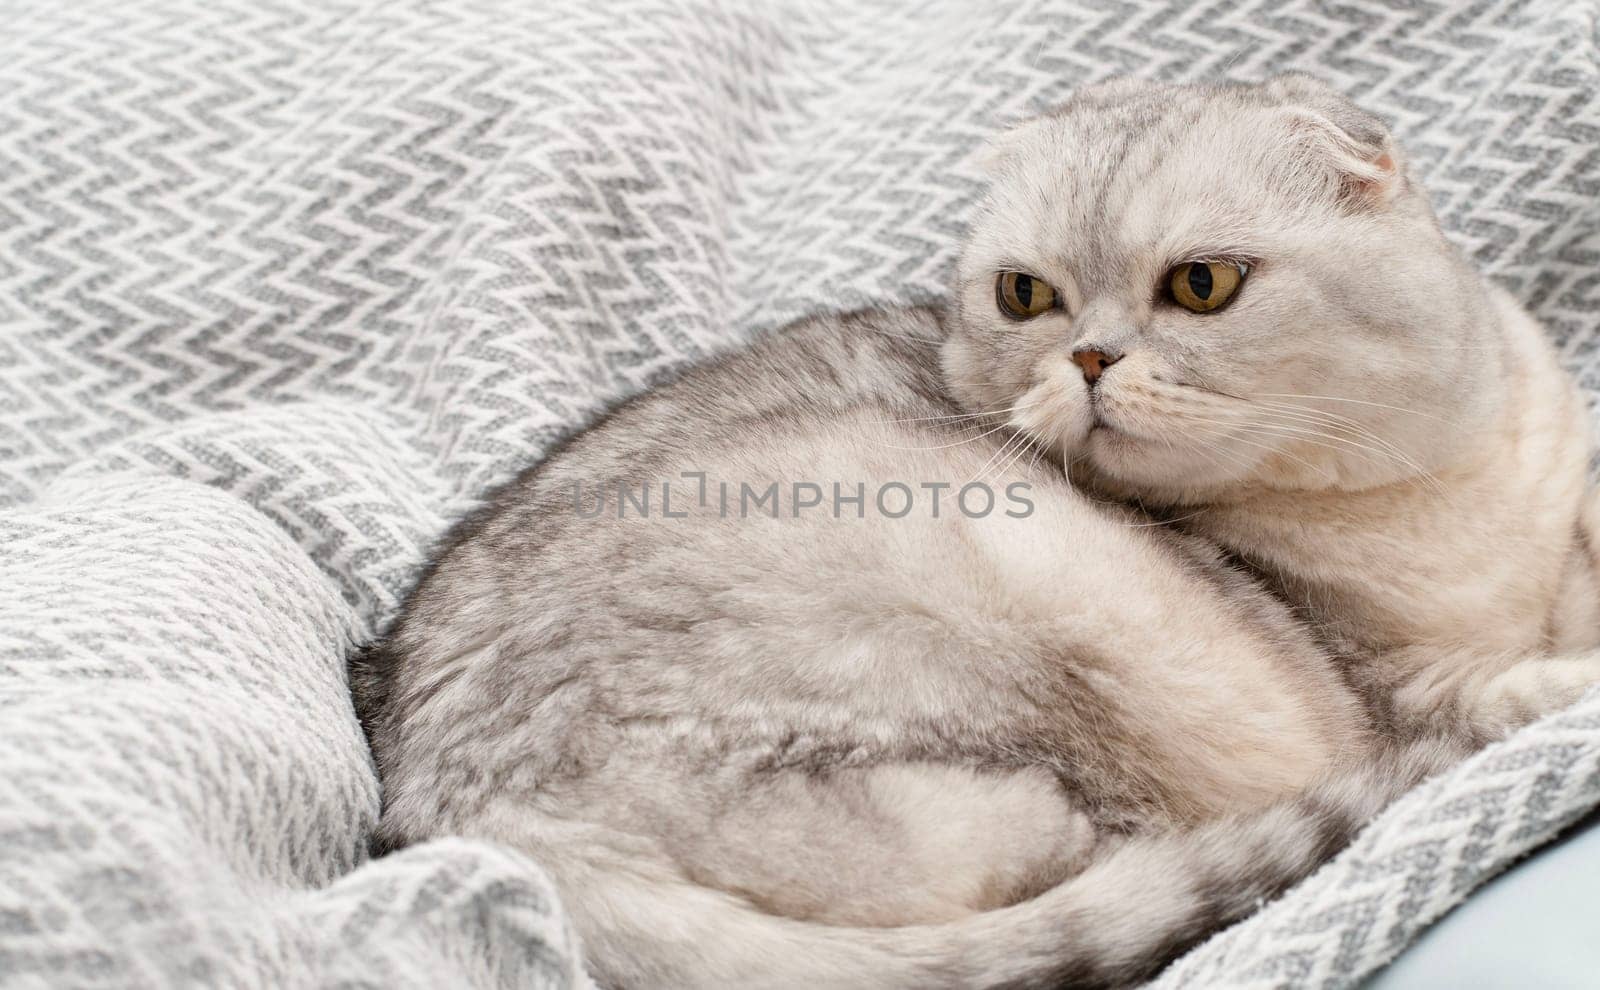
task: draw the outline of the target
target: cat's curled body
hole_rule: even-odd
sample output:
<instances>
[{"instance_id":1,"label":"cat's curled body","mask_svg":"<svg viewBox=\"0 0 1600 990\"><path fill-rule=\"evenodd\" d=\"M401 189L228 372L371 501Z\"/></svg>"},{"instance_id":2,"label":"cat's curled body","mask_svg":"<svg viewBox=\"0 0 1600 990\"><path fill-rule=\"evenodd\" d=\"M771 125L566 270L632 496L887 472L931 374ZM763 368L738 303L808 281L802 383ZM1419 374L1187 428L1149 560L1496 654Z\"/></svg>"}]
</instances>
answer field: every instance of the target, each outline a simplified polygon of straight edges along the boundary
<instances>
[{"instance_id":1,"label":"cat's curled body","mask_svg":"<svg viewBox=\"0 0 1600 990\"><path fill-rule=\"evenodd\" d=\"M384 837L396 845L443 833L491 837L531 851L554 873L603 982L624 986L883 985L1120 982L1315 863L1375 801L1369 793L1295 803L1318 776L1359 763L1370 747L1363 711L1293 614L1203 544L1071 491L1057 467L1004 453L1004 439L977 435L939 386L936 314L918 311L811 320L623 406L540 467L497 493L442 554L361 684L385 786ZM981 519L962 514L952 491L897 520L880 514L874 495L886 483L962 485L979 477L997 493L996 508ZM776 515L721 506L720 481L781 484ZM651 514L617 509L616 485L654 488ZM832 483L865 483L864 519L849 502L834 517ZM822 483L827 503L795 513L792 481ZM1018 481L1030 485L1031 514L1004 498ZM610 490L608 511L586 519L597 492ZM676 485L669 507L660 505L661 482ZM1227 821L1211 833L1171 831Z\"/></svg>"},{"instance_id":2,"label":"cat's curled body","mask_svg":"<svg viewBox=\"0 0 1600 990\"><path fill-rule=\"evenodd\" d=\"M1224 378L1240 377L1258 393L1327 392L1341 347L1370 359L1411 332L1362 317L1298 338L1319 271L1363 238L1414 260L1359 266L1363 305L1426 309L1450 347L1416 373L1417 401L1443 402L1463 382L1487 390L1472 419L1405 438L1430 456L1460 453L1517 382L1483 372L1470 355L1503 349L1504 328L1415 195L1393 195L1394 151L1356 111L1316 85L1292 78L1258 87L1181 88L1118 84L1092 89L997 147L995 187L971 230L951 309L874 312L802 322L629 402L494 495L449 538L388 636L353 664L353 686L385 785L381 841L396 846L447 833L491 838L527 850L552 872L603 985L915 987L1125 985L1310 871L1387 800L1494 731L1566 701L1588 670L1478 718L1479 691L1415 689L1458 682L1448 650L1431 650L1387 673L1375 644L1350 642L1335 587L1317 587L1317 625L1304 624L1296 576L1273 568L1263 547L1288 545L1311 570L1330 554L1226 526L1236 504L1282 496L1290 508L1405 481L1387 460L1351 456L1300 476L1340 442L1298 408L1264 424L1256 406L1218 448ZM1237 304L1206 315L1178 311L1159 294L1169 268L1222 259L1249 270ZM1194 516L1200 536L1185 534L1067 485L1063 464L1114 494L1144 494ZM1026 272L1056 303L1020 318L996 313L1006 274ZM1538 585L1587 621L1588 576ZM983 519L961 512L954 490L977 479L999 496ZM1368 541L1376 567L1410 552L1400 535ZM741 482L762 493L777 481L777 506L741 513ZM897 482L917 500L896 519L874 497ZM1584 487L1560 460L1561 504L1576 513ZM653 493L649 514L616 507L618 489ZM825 504L796 507L796 481L820 486ZM1263 567L1275 594L1233 562L1233 552ZM1020 482L1032 510L1018 518L1005 494ZM1528 553L1566 555L1570 546L1552 537ZM1369 434L1350 432L1343 445L1371 450ZM867 503L834 503L834 482ZM1550 422L1574 421L1560 396ZM1575 567L1540 559L1540 574ZM603 490L608 510L584 514Z\"/></svg>"}]
</instances>

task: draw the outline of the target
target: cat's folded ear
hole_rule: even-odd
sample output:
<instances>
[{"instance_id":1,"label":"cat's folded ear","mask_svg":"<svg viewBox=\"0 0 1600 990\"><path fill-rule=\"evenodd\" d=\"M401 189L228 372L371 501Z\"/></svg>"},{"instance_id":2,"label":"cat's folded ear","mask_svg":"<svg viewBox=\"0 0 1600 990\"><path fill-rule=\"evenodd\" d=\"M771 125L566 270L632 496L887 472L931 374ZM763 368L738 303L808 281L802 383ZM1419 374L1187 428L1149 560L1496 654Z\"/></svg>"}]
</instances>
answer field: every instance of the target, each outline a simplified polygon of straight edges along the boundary
<instances>
[{"instance_id":1,"label":"cat's folded ear","mask_svg":"<svg viewBox=\"0 0 1600 990\"><path fill-rule=\"evenodd\" d=\"M1400 148L1382 120L1358 107L1336 89L1312 76L1296 73L1277 76L1263 85L1265 92L1282 106L1291 139L1306 163L1332 177L1343 200L1357 207L1381 207L1389 205L1406 190L1407 183Z\"/></svg>"}]
</instances>

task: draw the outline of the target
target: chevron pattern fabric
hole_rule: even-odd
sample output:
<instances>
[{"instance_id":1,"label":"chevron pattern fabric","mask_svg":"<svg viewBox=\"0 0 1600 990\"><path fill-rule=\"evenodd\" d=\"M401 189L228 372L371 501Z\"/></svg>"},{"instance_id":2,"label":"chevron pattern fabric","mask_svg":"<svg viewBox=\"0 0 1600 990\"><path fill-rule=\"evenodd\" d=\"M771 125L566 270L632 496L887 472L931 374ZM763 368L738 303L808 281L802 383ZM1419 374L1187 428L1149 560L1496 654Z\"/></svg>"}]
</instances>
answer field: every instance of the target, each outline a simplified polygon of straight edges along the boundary
<instances>
[{"instance_id":1,"label":"chevron pattern fabric","mask_svg":"<svg viewBox=\"0 0 1600 990\"><path fill-rule=\"evenodd\" d=\"M819 309L941 299L964 220L982 188L972 157L987 134L1087 82L1122 72L1169 79L1256 78L1290 67L1322 74L1392 120L1431 184L1443 224L1475 263L1533 307L1587 387L1600 387L1600 1L1041 0L744 2L700 0L73 0L0 0L0 869L0 985L8 987L565 987L586 985L579 949L540 866L514 851L460 839L367 862L363 844L377 812L377 784L343 684L343 654L387 620L436 537L479 496L616 399L755 332ZM1482 881L1600 802L1600 698L1511 738L1395 805L1346 855L1254 918L1200 947L1159 980L1164 987L1352 986Z\"/></svg>"}]
</instances>

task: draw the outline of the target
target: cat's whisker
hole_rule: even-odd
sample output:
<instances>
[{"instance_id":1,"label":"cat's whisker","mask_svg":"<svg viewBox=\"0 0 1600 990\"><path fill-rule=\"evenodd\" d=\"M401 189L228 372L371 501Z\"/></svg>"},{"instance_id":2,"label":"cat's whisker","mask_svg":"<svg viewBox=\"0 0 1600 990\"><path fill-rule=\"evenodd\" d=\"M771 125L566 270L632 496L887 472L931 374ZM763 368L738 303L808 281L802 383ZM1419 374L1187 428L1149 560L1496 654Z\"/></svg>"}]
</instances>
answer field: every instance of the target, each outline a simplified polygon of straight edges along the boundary
<instances>
[{"instance_id":1,"label":"cat's whisker","mask_svg":"<svg viewBox=\"0 0 1600 990\"><path fill-rule=\"evenodd\" d=\"M1025 410L1037 405L1043 399L1036 399L1029 402L1019 402L1010 406L988 410L981 410L976 412L897 419L874 420L875 423L912 423L978 419L1009 414Z\"/></svg>"},{"instance_id":2,"label":"cat's whisker","mask_svg":"<svg viewBox=\"0 0 1600 990\"><path fill-rule=\"evenodd\" d=\"M910 446L884 443L880 441L873 441L879 446L889 449L908 451L928 451L948 449L977 441L1003 430L1010 428L1007 423L1001 423L986 430L976 435L948 443L924 446Z\"/></svg>"},{"instance_id":3,"label":"cat's whisker","mask_svg":"<svg viewBox=\"0 0 1600 990\"><path fill-rule=\"evenodd\" d=\"M1299 417L1305 422L1346 431L1382 448L1393 461L1406 467L1438 494L1444 495L1445 491L1438 479L1395 445L1350 417L1300 402L1274 402L1270 399L1296 399L1340 401L1389 409L1443 422L1449 422L1426 412L1367 400L1294 393L1263 393L1252 399L1201 386L1190 384L1190 388L1247 403L1254 407L1273 410L1286 418Z\"/></svg>"},{"instance_id":4,"label":"cat's whisker","mask_svg":"<svg viewBox=\"0 0 1600 990\"><path fill-rule=\"evenodd\" d=\"M1205 507L1185 515L1167 519L1154 519L1148 522L1123 524L1125 528L1148 528L1172 525L1200 516L1206 511Z\"/></svg>"},{"instance_id":5,"label":"cat's whisker","mask_svg":"<svg viewBox=\"0 0 1600 990\"><path fill-rule=\"evenodd\" d=\"M894 418L870 421L876 424L919 423L932 422L948 422L981 419L993 414L986 412L949 414L923 417Z\"/></svg>"},{"instance_id":6,"label":"cat's whisker","mask_svg":"<svg viewBox=\"0 0 1600 990\"><path fill-rule=\"evenodd\" d=\"M1010 415L1030 409L1041 402L1042 398L1018 403L1009 407L970 414L958 414L902 419L874 420L875 424L909 423L945 423L959 430L980 429L988 424L984 421L1004 415ZM1016 429L1012 424L1002 421L978 434L946 444L923 446L906 446L873 441L879 446L889 449L912 451L927 451L945 449L976 441L1008 428Z\"/></svg>"},{"instance_id":7,"label":"cat's whisker","mask_svg":"<svg viewBox=\"0 0 1600 990\"><path fill-rule=\"evenodd\" d=\"M1335 480L1334 476L1325 468L1320 467L1301 457L1276 447L1234 435L1230 437L1233 441L1255 447L1269 453L1287 458L1300 464L1330 482Z\"/></svg>"},{"instance_id":8,"label":"cat's whisker","mask_svg":"<svg viewBox=\"0 0 1600 990\"><path fill-rule=\"evenodd\" d=\"M1191 435L1189 439L1199 444L1202 450L1207 453L1213 464L1225 463L1217 458L1223 457L1227 463L1248 475L1256 465L1234 452L1222 447L1216 440L1229 438L1229 435L1220 431L1208 432L1203 430L1201 435ZM1169 443L1169 446L1176 448L1176 444Z\"/></svg>"},{"instance_id":9,"label":"cat's whisker","mask_svg":"<svg viewBox=\"0 0 1600 990\"><path fill-rule=\"evenodd\" d=\"M1014 456L996 476L997 480L1002 477L1024 457L1031 447L1035 453L1029 467L1030 473L1042 452L1042 441L1029 430L1024 429L1019 431L1019 435L1023 436L1025 441Z\"/></svg>"},{"instance_id":10,"label":"cat's whisker","mask_svg":"<svg viewBox=\"0 0 1600 990\"><path fill-rule=\"evenodd\" d=\"M1346 401L1380 406L1445 421L1428 413L1360 400L1346 400L1329 397L1281 393L1265 393L1253 399L1190 383L1183 383L1190 388L1245 403L1253 407L1273 409L1286 416L1298 416L1321 425L1344 429L1389 450L1397 461L1405 464L1421 475L1431 475L1409 458L1396 446L1350 417L1301 403L1266 401L1270 398L1323 398L1335 401Z\"/></svg>"},{"instance_id":11,"label":"cat's whisker","mask_svg":"<svg viewBox=\"0 0 1600 990\"><path fill-rule=\"evenodd\" d=\"M1406 481L1424 486L1439 497L1447 497L1448 493L1433 475L1393 446L1368 433L1368 437L1384 445L1378 447L1311 427L1315 425L1299 419L1293 426L1261 421L1219 424L1259 434L1283 436L1329 449L1344 450L1358 454L1371 463L1388 463L1401 465L1411 473Z\"/></svg>"},{"instance_id":12,"label":"cat's whisker","mask_svg":"<svg viewBox=\"0 0 1600 990\"><path fill-rule=\"evenodd\" d=\"M1267 413L1297 420L1308 425L1325 426L1351 433L1361 440L1366 440L1377 445L1378 451L1390 460L1411 470L1418 479L1423 479L1435 493L1441 496L1448 494L1438 479L1397 446L1353 419L1321 410L1311 410L1303 407L1277 403L1262 403L1268 407ZM1367 449L1367 445L1347 438L1329 436L1329 438Z\"/></svg>"},{"instance_id":13,"label":"cat's whisker","mask_svg":"<svg viewBox=\"0 0 1600 990\"><path fill-rule=\"evenodd\" d=\"M1432 475L1399 447L1355 422L1334 422L1299 416L1295 414L1269 411L1267 415L1277 415L1308 426L1321 427L1324 435L1356 447L1370 449L1368 442L1389 461L1403 465L1417 475L1432 479ZM1329 429L1342 431L1353 435L1354 439L1326 433Z\"/></svg>"},{"instance_id":14,"label":"cat's whisker","mask_svg":"<svg viewBox=\"0 0 1600 990\"><path fill-rule=\"evenodd\" d=\"M1334 396L1287 393L1261 393L1253 398L1270 399L1302 399L1314 401L1325 401L1342 402L1386 409L1411 415L1430 419L1453 426L1448 420L1433 414L1414 409L1368 400Z\"/></svg>"},{"instance_id":15,"label":"cat's whisker","mask_svg":"<svg viewBox=\"0 0 1600 990\"><path fill-rule=\"evenodd\" d=\"M1236 430L1259 435L1293 439L1326 449L1357 454L1372 463L1393 460L1389 456L1364 444L1320 431L1268 423L1238 424L1225 423L1217 425L1228 426Z\"/></svg>"},{"instance_id":16,"label":"cat's whisker","mask_svg":"<svg viewBox=\"0 0 1600 990\"><path fill-rule=\"evenodd\" d=\"M1422 474L1428 473L1417 465L1395 445L1350 417L1295 403L1284 403L1257 400L1249 403L1254 413L1271 415L1298 421L1304 424L1341 430L1371 442L1386 450L1397 462L1403 463Z\"/></svg>"},{"instance_id":17,"label":"cat's whisker","mask_svg":"<svg viewBox=\"0 0 1600 990\"><path fill-rule=\"evenodd\" d=\"M1047 452L1045 445L1041 442L1036 442L1034 455L1029 465L1028 470L1031 475L1037 468L1040 460L1044 457Z\"/></svg>"},{"instance_id":18,"label":"cat's whisker","mask_svg":"<svg viewBox=\"0 0 1600 990\"><path fill-rule=\"evenodd\" d=\"M1208 461L1215 466L1228 464L1247 472L1254 466L1238 454L1221 447L1203 432L1199 435L1191 434L1185 438L1188 442L1188 451L1198 447L1199 451L1206 455ZM1163 436L1157 439L1166 447L1174 451L1186 451L1185 446L1180 445L1173 437ZM1193 518L1192 514L1182 518Z\"/></svg>"},{"instance_id":19,"label":"cat's whisker","mask_svg":"<svg viewBox=\"0 0 1600 990\"><path fill-rule=\"evenodd\" d=\"M1030 439L1024 438L1023 442L1018 444L1010 458L1002 465L996 468L993 473L993 478L997 483L1004 478L1009 471L1025 456L1033 445Z\"/></svg>"},{"instance_id":20,"label":"cat's whisker","mask_svg":"<svg viewBox=\"0 0 1600 990\"><path fill-rule=\"evenodd\" d=\"M1289 407L1281 407L1275 411L1279 415L1299 417L1303 420L1309 419L1322 425L1345 431L1363 439L1371 441L1384 449L1397 459L1421 471L1421 469L1400 447L1356 420L1342 415L1320 411L1309 415L1305 410Z\"/></svg>"},{"instance_id":21,"label":"cat's whisker","mask_svg":"<svg viewBox=\"0 0 1600 990\"><path fill-rule=\"evenodd\" d=\"M1310 443L1330 449L1339 450L1347 449L1372 457L1376 452L1366 445L1313 428L1313 424L1297 421L1292 425L1259 421L1240 421L1190 418L1191 422L1203 422L1222 427L1255 432L1270 431L1275 435L1299 437ZM1346 447L1339 447L1334 445L1343 443Z\"/></svg>"},{"instance_id":22,"label":"cat's whisker","mask_svg":"<svg viewBox=\"0 0 1600 990\"><path fill-rule=\"evenodd\" d=\"M1005 458L1012 450L1014 444L1019 453L1029 443L1026 432L1017 432L1001 446L966 484L971 484L987 478L990 467ZM1009 461L1004 465L1009 468Z\"/></svg>"},{"instance_id":23,"label":"cat's whisker","mask_svg":"<svg viewBox=\"0 0 1600 990\"><path fill-rule=\"evenodd\" d=\"M973 476L969 477L964 484L972 484L987 471L990 465L994 463L1001 457L1008 452L1012 444L1016 442L1020 434L1013 433L1004 442L984 463Z\"/></svg>"}]
</instances>

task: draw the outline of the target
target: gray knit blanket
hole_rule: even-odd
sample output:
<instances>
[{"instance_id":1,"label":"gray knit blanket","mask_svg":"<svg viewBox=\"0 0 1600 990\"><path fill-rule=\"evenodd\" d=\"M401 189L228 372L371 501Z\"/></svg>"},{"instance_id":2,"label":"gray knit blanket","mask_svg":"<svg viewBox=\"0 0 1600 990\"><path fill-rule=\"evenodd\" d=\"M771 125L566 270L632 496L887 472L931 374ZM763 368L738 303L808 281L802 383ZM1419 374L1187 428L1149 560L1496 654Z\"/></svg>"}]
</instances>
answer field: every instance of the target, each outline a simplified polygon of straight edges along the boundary
<instances>
[{"instance_id":1,"label":"gray knit blanket","mask_svg":"<svg viewBox=\"0 0 1600 990\"><path fill-rule=\"evenodd\" d=\"M1431 184L1442 223L1477 265L1533 308L1585 383L1600 387L1600 0L1482 2L823 0L804 4L692 0L0 0L0 985L11 987L566 987L583 984L581 952L537 861L485 842L446 839L367 861L379 789L344 686L344 655L389 618L435 538L478 497L613 401L753 332L816 310L941 299L964 220L982 189L972 153L995 129L1106 75L1254 79L1290 67L1317 72L1391 119ZM1399 802L1338 860L1255 917L1201 946L1159 980L1162 986L1352 986L1473 888L1600 802L1600 698L1512 737Z\"/></svg>"}]
</instances>

